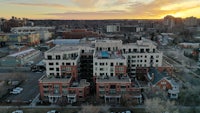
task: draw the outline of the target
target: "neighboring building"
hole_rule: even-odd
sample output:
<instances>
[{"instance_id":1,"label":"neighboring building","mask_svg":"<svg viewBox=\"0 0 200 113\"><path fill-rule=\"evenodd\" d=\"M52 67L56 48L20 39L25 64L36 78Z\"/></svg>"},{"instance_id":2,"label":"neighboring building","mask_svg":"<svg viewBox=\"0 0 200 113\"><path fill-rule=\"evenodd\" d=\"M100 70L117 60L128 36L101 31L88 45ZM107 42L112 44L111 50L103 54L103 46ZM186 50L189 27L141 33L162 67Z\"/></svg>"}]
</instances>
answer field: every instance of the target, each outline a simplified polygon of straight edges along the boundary
<instances>
[{"instance_id":1,"label":"neighboring building","mask_svg":"<svg viewBox=\"0 0 200 113\"><path fill-rule=\"evenodd\" d=\"M1 66L12 66L10 67L17 66L21 66L25 65L31 61L35 61L34 60L39 58L40 56L41 58L41 52L39 50L31 49L26 49L28 50L24 50L13 54L11 54L3 58L1 58L0 62Z\"/></svg>"},{"instance_id":2,"label":"neighboring building","mask_svg":"<svg viewBox=\"0 0 200 113\"><path fill-rule=\"evenodd\" d=\"M118 24L114 25L107 25L106 28L106 32L111 33L120 32L120 25Z\"/></svg>"},{"instance_id":3,"label":"neighboring building","mask_svg":"<svg viewBox=\"0 0 200 113\"><path fill-rule=\"evenodd\" d=\"M54 30L56 28L52 27L13 27L12 29L11 27L11 31L12 33L21 34L27 34L38 33L40 37L40 40L47 40L51 38L52 37L52 33L50 31Z\"/></svg>"},{"instance_id":4,"label":"neighboring building","mask_svg":"<svg viewBox=\"0 0 200 113\"><path fill-rule=\"evenodd\" d=\"M163 53L157 50L156 46L150 41L148 40L142 39L144 40L139 40L135 43L131 43L125 44L122 46L122 52L127 59L127 69L128 75L132 78L136 77L136 68L139 67L152 67L150 66L157 67L161 67L162 65L162 59Z\"/></svg>"},{"instance_id":5,"label":"neighboring building","mask_svg":"<svg viewBox=\"0 0 200 113\"><path fill-rule=\"evenodd\" d=\"M158 71L158 69L154 68L149 68L148 72L146 76L147 79L153 87L159 87L159 88L168 92L170 98L172 99L176 99L178 98L179 90L179 85L174 79L169 76L167 71L163 70L164 71Z\"/></svg>"},{"instance_id":6,"label":"neighboring building","mask_svg":"<svg viewBox=\"0 0 200 113\"><path fill-rule=\"evenodd\" d=\"M192 27L193 26L197 26L198 24L198 19L197 18L192 16L193 17L188 17L184 19L184 25Z\"/></svg>"},{"instance_id":7,"label":"neighboring building","mask_svg":"<svg viewBox=\"0 0 200 113\"><path fill-rule=\"evenodd\" d=\"M40 37L38 33L27 33L25 34L6 34L8 38L8 40L7 40L9 45L21 45L32 46L40 44Z\"/></svg>"}]
</instances>

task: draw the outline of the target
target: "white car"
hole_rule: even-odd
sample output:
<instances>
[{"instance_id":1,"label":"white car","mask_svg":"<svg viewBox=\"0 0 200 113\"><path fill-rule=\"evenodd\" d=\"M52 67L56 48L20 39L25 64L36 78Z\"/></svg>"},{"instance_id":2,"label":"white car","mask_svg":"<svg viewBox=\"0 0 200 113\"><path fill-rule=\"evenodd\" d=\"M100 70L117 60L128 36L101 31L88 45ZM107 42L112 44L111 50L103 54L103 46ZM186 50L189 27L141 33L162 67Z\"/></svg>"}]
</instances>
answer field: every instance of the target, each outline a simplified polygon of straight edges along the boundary
<instances>
[{"instance_id":1,"label":"white car","mask_svg":"<svg viewBox=\"0 0 200 113\"><path fill-rule=\"evenodd\" d=\"M21 93L21 91L15 90L11 91L10 90L10 94L17 94Z\"/></svg>"},{"instance_id":2,"label":"white car","mask_svg":"<svg viewBox=\"0 0 200 113\"><path fill-rule=\"evenodd\" d=\"M23 113L23 110L16 110L11 113Z\"/></svg>"},{"instance_id":3,"label":"white car","mask_svg":"<svg viewBox=\"0 0 200 113\"><path fill-rule=\"evenodd\" d=\"M59 111L55 110L51 110L51 111L46 112L48 113L61 113Z\"/></svg>"},{"instance_id":4,"label":"white car","mask_svg":"<svg viewBox=\"0 0 200 113\"><path fill-rule=\"evenodd\" d=\"M19 92L23 91L23 88L19 87L15 87L17 88L13 89L13 91L16 90L21 91Z\"/></svg>"}]
</instances>

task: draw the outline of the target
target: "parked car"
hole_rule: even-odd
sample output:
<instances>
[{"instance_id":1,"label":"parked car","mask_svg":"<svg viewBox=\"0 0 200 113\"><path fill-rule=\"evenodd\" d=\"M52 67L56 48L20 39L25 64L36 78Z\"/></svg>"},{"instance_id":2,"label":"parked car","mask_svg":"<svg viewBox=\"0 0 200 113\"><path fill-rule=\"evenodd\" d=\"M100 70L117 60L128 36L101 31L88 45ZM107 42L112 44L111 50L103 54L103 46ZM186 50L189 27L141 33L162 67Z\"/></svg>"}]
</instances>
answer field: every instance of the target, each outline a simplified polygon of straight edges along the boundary
<instances>
[{"instance_id":1,"label":"parked car","mask_svg":"<svg viewBox=\"0 0 200 113\"><path fill-rule=\"evenodd\" d=\"M51 111L46 112L48 113L61 113L59 111L55 110L51 110Z\"/></svg>"},{"instance_id":2,"label":"parked car","mask_svg":"<svg viewBox=\"0 0 200 113\"><path fill-rule=\"evenodd\" d=\"M16 110L11 113L23 113L23 110Z\"/></svg>"},{"instance_id":3,"label":"parked car","mask_svg":"<svg viewBox=\"0 0 200 113\"><path fill-rule=\"evenodd\" d=\"M23 88L19 87L15 87L17 88L13 89L13 91L16 90L21 91L19 92L23 91Z\"/></svg>"},{"instance_id":4,"label":"parked car","mask_svg":"<svg viewBox=\"0 0 200 113\"><path fill-rule=\"evenodd\" d=\"M14 90L9 92L11 93L9 94L18 94L22 92L18 90Z\"/></svg>"}]
</instances>

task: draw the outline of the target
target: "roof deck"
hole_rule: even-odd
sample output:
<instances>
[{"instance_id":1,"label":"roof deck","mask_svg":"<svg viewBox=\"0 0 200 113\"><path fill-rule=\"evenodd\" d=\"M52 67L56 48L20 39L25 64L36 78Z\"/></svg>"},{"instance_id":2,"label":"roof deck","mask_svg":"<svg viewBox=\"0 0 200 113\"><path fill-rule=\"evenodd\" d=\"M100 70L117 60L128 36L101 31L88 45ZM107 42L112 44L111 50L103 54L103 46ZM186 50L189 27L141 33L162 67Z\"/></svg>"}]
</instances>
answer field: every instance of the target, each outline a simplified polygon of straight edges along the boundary
<instances>
[{"instance_id":1,"label":"roof deck","mask_svg":"<svg viewBox=\"0 0 200 113\"><path fill-rule=\"evenodd\" d=\"M43 75L39 80L40 82L45 83L70 83L70 82L72 78L72 77L59 78L55 78L54 76L49 77L45 75Z\"/></svg>"},{"instance_id":2,"label":"roof deck","mask_svg":"<svg viewBox=\"0 0 200 113\"><path fill-rule=\"evenodd\" d=\"M128 83L126 82L131 83L131 79L127 76L117 77L118 76L115 76L111 77L97 78L96 81L98 83Z\"/></svg>"},{"instance_id":3,"label":"roof deck","mask_svg":"<svg viewBox=\"0 0 200 113\"><path fill-rule=\"evenodd\" d=\"M125 59L125 58L121 53L120 51L96 51L95 53L95 57L98 59Z\"/></svg>"}]
</instances>

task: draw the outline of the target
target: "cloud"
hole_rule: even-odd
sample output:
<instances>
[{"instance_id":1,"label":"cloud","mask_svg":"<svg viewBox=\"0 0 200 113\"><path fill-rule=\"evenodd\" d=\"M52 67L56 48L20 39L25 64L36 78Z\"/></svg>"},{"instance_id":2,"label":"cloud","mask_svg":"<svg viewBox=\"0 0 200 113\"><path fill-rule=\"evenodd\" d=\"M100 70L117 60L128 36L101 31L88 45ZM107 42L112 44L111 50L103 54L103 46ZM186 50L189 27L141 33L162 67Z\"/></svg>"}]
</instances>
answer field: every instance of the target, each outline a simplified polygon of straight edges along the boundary
<instances>
[{"instance_id":1,"label":"cloud","mask_svg":"<svg viewBox=\"0 0 200 113\"><path fill-rule=\"evenodd\" d=\"M194 5L194 3L198 3L197 1L193 0L190 1L186 0L172 0L174 1L170 0L155 0L147 4L145 4L141 2L134 2L128 6L128 8L133 15L137 15L138 17L145 18L145 17L152 18L157 18L162 17L169 14L176 14L176 13L181 11L181 12L194 8L199 7L199 3L198 5ZM186 4L190 7L183 7L183 4ZM165 10L163 10L163 7L166 7ZM167 6L169 7L167 9L166 5ZM174 4L178 4L177 6ZM194 2L191 2L192 1ZM169 8L170 7L172 8Z\"/></svg>"},{"instance_id":2,"label":"cloud","mask_svg":"<svg viewBox=\"0 0 200 113\"><path fill-rule=\"evenodd\" d=\"M76 11L72 12L58 13L47 13L43 15L48 15L55 16L65 19L90 19L88 20L93 19L117 19L115 18L119 19L123 19L125 15L128 16L126 15L127 13L125 11L121 10L113 10L109 11L103 11L87 12Z\"/></svg>"},{"instance_id":3,"label":"cloud","mask_svg":"<svg viewBox=\"0 0 200 113\"><path fill-rule=\"evenodd\" d=\"M48 7L61 8L65 8L65 6L61 4L51 3L21 3L11 2L8 4L15 5L24 6L28 6L41 7Z\"/></svg>"},{"instance_id":4,"label":"cloud","mask_svg":"<svg viewBox=\"0 0 200 113\"><path fill-rule=\"evenodd\" d=\"M95 6L98 2L99 1L101 0L83 0L85 1L81 0L71 0L73 3L79 6L84 8L88 8L95 7Z\"/></svg>"}]
</instances>

